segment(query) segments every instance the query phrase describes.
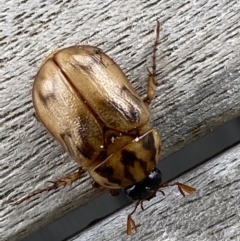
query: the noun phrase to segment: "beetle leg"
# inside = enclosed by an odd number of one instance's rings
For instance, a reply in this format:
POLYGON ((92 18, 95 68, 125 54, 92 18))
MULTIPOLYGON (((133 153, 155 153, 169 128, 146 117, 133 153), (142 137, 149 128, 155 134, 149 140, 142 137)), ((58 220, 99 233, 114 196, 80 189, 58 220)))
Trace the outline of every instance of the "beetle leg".
POLYGON ((132 229, 136 230, 135 231, 135 232, 137 231, 137 227, 133 219, 132 220, 132 216, 136 211, 138 206, 141 205, 142 211, 143 209, 143 205, 142 207, 143 200, 138 200, 135 205, 134 209, 133 210, 129 215, 128 213, 127 222, 127 235, 131 235, 132 233, 132 229))
POLYGON ((140 202, 142 211, 144 211, 143 202, 144 201, 140 202))
POLYGON ((165 196, 165 193, 163 191, 159 189, 158 191, 162 193, 163 196, 165 196))
POLYGON ((136 232, 137 231, 137 227, 134 221, 131 216, 134 214, 139 204, 141 204, 142 207, 142 204, 143 200, 138 200, 135 205, 134 210, 128 215, 127 220, 127 235, 131 235, 132 234, 132 230, 133 228, 136 232))
POLYGON ((147 106, 149 105, 154 97, 156 90, 156 86, 157 82, 156 79, 157 75, 156 70, 156 58, 157 46, 159 41, 160 29, 160 24, 158 20, 157 19, 156 36, 156 37, 153 48, 152 62, 152 68, 151 72, 147 67, 148 75, 148 81, 147 92, 147 96, 144 100, 147 106))
POLYGON ((79 180, 82 176, 83 172, 84 173, 86 172, 84 171, 81 166, 79 169, 78 167, 78 171, 71 173, 56 181, 52 182, 51 181, 52 185, 48 186, 48 187, 33 191, 33 192, 27 195, 12 203, 12 205, 18 205, 23 202, 35 196, 44 192, 51 191, 51 190, 55 190, 61 187, 65 187, 68 184, 70 184, 75 181, 79 180))
POLYGON ((182 183, 176 182, 174 183, 169 184, 167 183, 161 184, 160 188, 162 187, 177 186, 178 188, 178 189, 182 195, 184 197, 185 197, 185 193, 183 192, 189 193, 187 194, 191 194, 196 191, 196 189, 192 187, 182 183))
POLYGON ((92 187, 98 189, 100 189, 102 186, 100 184, 93 180, 92 183, 92 187))
POLYGON ((120 192, 120 190, 118 189, 109 189, 109 193, 113 196, 118 196, 120 192))

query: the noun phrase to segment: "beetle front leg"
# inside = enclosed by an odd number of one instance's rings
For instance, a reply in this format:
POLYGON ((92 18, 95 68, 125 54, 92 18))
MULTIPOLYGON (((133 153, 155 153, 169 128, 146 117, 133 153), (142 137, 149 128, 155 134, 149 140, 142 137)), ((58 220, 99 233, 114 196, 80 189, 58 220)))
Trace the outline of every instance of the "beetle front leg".
POLYGON ((68 184, 70 184, 80 179, 81 178, 83 173, 85 173, 81 166, 79 169, 78 167, 78 171, 68 174, 62 178, 61 178, 56 181, 51 181, 49 182, 53 184, 48 186, 48 187, 36 190, 29 194, 23 197, 18 200, 13 202, 12 205, 18 205, 23 202, 37 195, 48 191, 55 190, 61 187, 65 187, 68 184))
POLYGON ((160 31, 160 24, 158 20, 157 19, 156 36, 156 37, 153 48, 152 63, 152 70, 147 69, 148 73, 148 81, 147 92, 147 96, 144 100, 144 101, 148 107, 154 97, 156 90, 157 81, 156 80, 157 76, 156 69, 156 58, 157 46, 159 41, 160 31))
POLYGON ((156 75, 153 75, 153 74, 149 72, 149 71, 148 69, 149 74, 148 83, 147 92, 147 96, 144 100, 144 101, 147 105, 148 106, 149 106, 151 102, 154 97, 156 90, 156 75))
MULTIPOLYGON (((173 183, 165 183, 161 184, 160 188, 162 188, 172 186, 177 186, 179 191, 182 195, 184 197, 185 197, 185 193, 183 192, 189 193, 187 194, 191 194, 197 190, 195 188, 182 183, 176 182, 173 183)), ((158 191, 162 192, 163 194, 164 195, 165 195, 164 192, 163 192, 159 189, 158 191)))

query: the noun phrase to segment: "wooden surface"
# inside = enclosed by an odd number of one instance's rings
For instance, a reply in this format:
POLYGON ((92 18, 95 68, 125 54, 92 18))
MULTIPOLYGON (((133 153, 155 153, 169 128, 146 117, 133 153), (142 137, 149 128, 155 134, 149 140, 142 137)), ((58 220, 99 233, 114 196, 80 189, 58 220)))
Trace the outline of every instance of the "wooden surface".
POLYGON ((133 216, 138 226, 138 232, 130 236, 126 236, 126 217, 133 209, 133 205, 127 207, 119 211, 88 229, 84 231, 81 235, 69 240, 73 241, 94 240, 98 237, 98 240, 129 240, 133 241, 137 240, 146 241, 150 240, 179 241, 206 240, 217 241, 222 240, 226 241, 229 240, 240 241, 240 199, 239 195, 240 191, 240 145, 237 146, 216 157, 207 163, 179 178, 179 182, 190 183, 198 189, 194 194, 183 198, 179 192, 174 187, 165 189, 165 198, 160 194, 154 199, 144 203, 145 210, 142 212, 140 208, 133 216))
MULTIPOLYGON (((151 55, 156 19, 161 22, 161 41, 158 53, 159 84, 157 90, 157 95, 151 109, 153 125, 160 129, 163 142, 162 159, 240 114, 240 58, 239 54, 240 40, 240 1, 179 1, 144 1, 138 2, 116 1, 93 1, 85 4, 78 1, 59 1, 55 3, 48 1, 21 2, 16 1, 0 2, 0 50, 1 54, 0 67, 0 141, 0 240, 18 240, 98 196, 96 190, 91 189, 90 181, 86 175, 80 182, 57 192, 44 194, 37 198, 16 207, 10 205, 11 201, 36 188, 43 187, 46 181, 54 180, 77 167, 38 122, 34 119, 31 98, 32 83, 39 66, 46 55, 57 48, 78 44, 86 44, 97 45, 112 57, 120 65, 141 95, 145 94, 146 67, 151 66, 151 55)), ((204 202, 199 193, 199 204, 204 202)), ((205 193, 211 193, 207 185, 205 193)), ((186 200, 179 200, 185 204, 186 200)))

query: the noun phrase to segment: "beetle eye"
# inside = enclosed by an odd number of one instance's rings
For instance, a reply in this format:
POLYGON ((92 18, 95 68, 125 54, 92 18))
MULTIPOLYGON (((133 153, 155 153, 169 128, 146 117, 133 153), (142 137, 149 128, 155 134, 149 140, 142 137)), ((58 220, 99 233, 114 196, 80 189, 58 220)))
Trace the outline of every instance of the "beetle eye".
POLYGON ((162 180, 162 175, 160 170, 156 168, 149 174, 150 175, 143 180, 129 187, 124 189, 125 194, 130 198, 134 200, 142 200, 151 199, 155 194, 157 190, 158 190, 162 180))

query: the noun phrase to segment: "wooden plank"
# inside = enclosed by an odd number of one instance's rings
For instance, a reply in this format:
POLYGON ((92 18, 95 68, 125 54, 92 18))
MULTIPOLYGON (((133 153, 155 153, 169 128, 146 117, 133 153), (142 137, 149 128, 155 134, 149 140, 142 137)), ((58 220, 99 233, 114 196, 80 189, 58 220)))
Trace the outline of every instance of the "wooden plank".
POLYGON ((94 240, 98 237, 98 240, 160 240, 164 241, 175 240, 183 241, 202 240, 240 240, 240 213, 239 209, 240 203, 239 197, 240 189, 240 180, 239 176, 240 164, 240 145, 237 145, 203 165, 192 171, 182 176, 179 181, 185 183, 190 183, 198 188, 195 194, 183 198, 176 188, 171 188, 165 189, 165 198, 160 194, 155 198, 148 202, 144 203, 145 210, 142 213, 140 207, 133 217, 139 227, 137 232, 131 236, 126 236, 126 222, 127 216, 133 209, 133 204, 119 211, 99 222, 75 237, 70 239, 71 241, 94 240))
POLYGON ((9 202, 36 188, 42 187, 46 181, 53 180, 76 168, 76 166, 44 129, 34 118, 31 97, 31 88, 34 77, 43 58, 54 49, 77 44, 87 44, 96 45, 108 53, 126 72, 141 96, 145 94, 146 67, 151 65, 151 55, 156 19, 161 22, 161 42, 158 53, 159 82, 156 99, 152 106, 152 123, 161 130, 163 142, 163 158, 183 147, 229 120, 239 115, 240 66, 237 48, 240 44, 239 30, 240 26, 239 4, 237 1, 221 2, 206 1, 178 3, 174 1, 144 1, 140 3, 119 1, 106 1, 104 4, 96 0, 90 3, 62 1, 50 4, 44 1, 20 3, 16 1, 0 2, 2 11, 0 22, 1 35, 0 40, 1 59, 0 92, 1 121, 0 126, 1 140, 0 161, 0 237, 4 240, 18 240, 62 216, 97 196, 99 192, 91 189, 91 180, 86 176, 80 182, 57 192, 44 194, 40 197, 17 207, 12 207, 9 202))

